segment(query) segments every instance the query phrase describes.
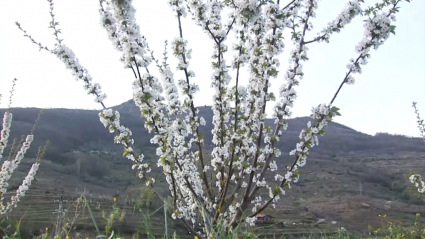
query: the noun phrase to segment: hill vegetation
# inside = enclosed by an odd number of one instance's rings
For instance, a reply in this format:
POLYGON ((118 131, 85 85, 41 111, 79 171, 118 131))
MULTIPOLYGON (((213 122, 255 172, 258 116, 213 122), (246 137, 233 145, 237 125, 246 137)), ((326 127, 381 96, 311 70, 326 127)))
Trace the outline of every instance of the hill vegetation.
MULTIPOLYGON (((425 213, 422 201, 409 194, 403 175, 414 169, 420 173, 425 173, 423 165, 425 157, 425 148, 421 139, 383 133, 371 136, 337 123, 331 123, 326 131, 326 135, 321 139, 319 146, 312 149, 309 163, 302 169, 299 183, 290 190, 277 209, 266 211, 280 220, 297 218, 304 221, 306 217, 313 221, 325 218, 327 223, 335 221, 341 226, 354 230, 364 232, 368 225, 375 225, 379 224, 378 215, 385 213, 398 219, 402 218, 409 220, 414 213, 425 213)), ((99 121, 98 111, 69 109, 46 109, 36 129, 34 145, 38 146, 47 140, 51 142, 34 185, 29 189, 36 194, 53 196, 66 195, 74 197, 83 190, 87 190, 92 199, 99 199, 112 195, 125 198, 143 185, 141 181, 136 179, 128 160, 121 156, 122 150, 120 146, 113 144, 113 135, 108 132, 99 121)), ((150 163, 156 165, 155 149, 150 143, 151 136, 145 129, 138 109, 132 100, 112 108, 119 110, 122 123, 133 131, 136 150, 143 152, 150 163)), ((289 127, 277 145, 284 154, 277 164, 286 165, 291 162, 287 152, 293 149, 299 138, 299 132, 307 124, 308 116, 288 120, 289 127)), ((11 132, 11 140, 29 132, 37 116, 39 108, 12 108, 14 126, 11 132)), ((36 153, 36 147, 31 147, 18 175, 14 177, 10 185, 10 190, 20 185, 21 177, 27 172, 36 153)), ((208 120, 206 125, 199 129, 207 142, 211 142, 211 124, 208 120)), ((199 115, 211 120, 212 112, 209 106, 199 107, 199 115)), ((159 185, 166 186, 161 172, 154 166, 153 171, 159 185)), ((25 199, 38 206, 31 196, 25 199)), ((206 150, 211 150, 213 145, 205 145, 206 150)), ((266 123, 271 125, 273 121, 268 119, 266 123)), ((5 109, 0 109, 1 115, 5 109)))

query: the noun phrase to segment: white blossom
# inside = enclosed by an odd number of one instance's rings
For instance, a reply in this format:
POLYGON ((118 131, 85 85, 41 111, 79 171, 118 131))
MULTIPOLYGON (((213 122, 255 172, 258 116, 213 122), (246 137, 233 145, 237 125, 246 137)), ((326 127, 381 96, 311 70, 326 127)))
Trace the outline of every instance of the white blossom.
MULTIPOLYGON (((19 187, 15 195, 11 197, 11 201, 4 205, 4 199, 9 185, 8 181, 9 181, 13 173, 18 167, 32 143, 34 138, 32 134, 28 135, 13 159, 3 161, 0 172, 0 214, 5 214, 10 212, 17 204, 24 195, 25 197, 25 192, 29 189, 30 185, 36 174, 39 164, 38 162, 34 163, 31 168, 29 172, 22 183, 19 187)), ((3 120, 3 127, 1 131, 0 146, 0 158, 1 160, 4 149, 7 145, 9 135, 12 121, 12 114, 7 110, 4 115, 3 120)))
POLYGON ((7 110, 4 114, 3 119, 2 129, 0 133, 0 160, 2 159, 2 155, 6 146, 7 146, 8 140, 10 133, 11 124, 12 120, 12 114, 8 111, 7 110))

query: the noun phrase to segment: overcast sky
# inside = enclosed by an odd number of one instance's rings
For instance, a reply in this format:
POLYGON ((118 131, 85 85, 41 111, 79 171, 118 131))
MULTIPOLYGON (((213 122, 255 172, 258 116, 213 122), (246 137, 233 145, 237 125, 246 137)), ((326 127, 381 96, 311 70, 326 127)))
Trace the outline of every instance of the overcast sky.
MULTIPOLYGON (((414 0, 409 3, 404 1, 400 3, 400 11, 397 15, 396 32, 378 51, 371 50, 372 57, 363 70, 362 75, 355 75, 356 84, 344 86, 334 104, 341 109, 342 115, 335 120, 358 131, 373 135, 377 132, 385 132, 419 137, 411 102, 417 101, 421 113, 425 117, 425 0, 414 0)), ((35 39, 50 47, 55 43, 52 31, 48 27, 50 19, 48 2, 44 0, 16 0, 14 1, 2 1, 0 7, 0 93, 4 94, 0 107, 6 107, 9 89, 13 78, 18 78, 15 95, 13 99, 13 107, 69 108, 90 109, 101 109, 100 105, 94 102, 93 97, 86 95, 82 82, 76 82, 62 63, 53 55, 45 51, 41 51, 22 34, 15 25, 16 20, 35 39)), ((105 102, 107 107, 120 104, 132 98, 131 82, 135 79, 131 70, 125 70, 119 60, 120 53, 116 51, 107 37, 106 32, 99 23, 98 0, 84 0, 60 1, 54 1, 56 18, 62 30, 63 43, 74 51, 81 64, 87 68, 95 81, 99 83, 108 97, 105 102)), ((332 35, 329 44, 323 43, 310 44, 308 55, 310 60, 304 64, 305 77, 297 88, 298 96, 293 109, 293 117, 309 115, 312 107, 330 101, 347 71, 346 66, 350 58, 357 57, 354 48, 363 36, 363 17, 358 17, 340 33, 332 35)), ((142 32, 146 37, 157 58, 162 56, 164 40, 171 40, 178 35, 177 21, 165 1, 155 0, 136 0, 134 4, 137 11, 136 17, 142 32)), ((196 73, 195 79, 201 90, 195 97, 196 106, 211 105, 212 99, 212 90, 210 86, 212 43, 189 18, 183 22, 183 34, 189 42, 188 46, 193 49, 192 60, 189 68, 196 73)), ((319 2, 317 17, 313 22, 314 30, 308 33, 306 39, 310 39, 338 14, 345 4, 346 0, 328 0, 319 2)), ((286 70, 288 58, 292 45, 287 41, 285 52, 281 57, 281 73, 286 70)), ((272 82, 275 92, 283 82, 282 74, 272 82)), ((373 4, 377 1, 366 0, 364 6, 373 4)), ((176 80, 182 77, 182 73, 175 73, 176 80)), ((174 69, 176 60, 170 61, 174 69)))

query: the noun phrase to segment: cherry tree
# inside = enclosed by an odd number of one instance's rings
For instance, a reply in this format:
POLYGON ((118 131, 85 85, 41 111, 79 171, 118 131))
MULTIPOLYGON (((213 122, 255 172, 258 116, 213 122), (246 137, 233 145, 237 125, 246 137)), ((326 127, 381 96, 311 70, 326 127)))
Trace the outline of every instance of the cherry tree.
MULTIPOLYGON (((172 40, 170 45, 166 42, 162 62, 155 57, 135 18, 135 10, 131 0, 99 0, 100 22, 116 50, 121 52, 120 62, 134 73, 133 98, 145 121, 145 128, 154 135, 150 142, 156 146, 157 164, 163 172, 172 197, 173 218, 181 220, 193 234, 201 238, 211 237, 215 226, 220 225, 228 231, 242 223, 254 224, 257 215, 268 207, 274 207, 285 193, 300 177, 299 169, 305 165, 311 148, 319 144, 318 136, 323 135, 327 124, 340 113, 333 103, 343 86, 354 84, 356 74, 360 74, 371 56, 371 49, 377 50, 395 31, 394 24, 401 0, 384 0, 372 6, 366 6, 363 0, 349 0, 338 16, 312 39, 307 39, 306 32, 312 30, 318 4, 318 0, 294 0, 283 3, 279 0, 167 0, 176 17, 176 22, 168 25, 179 28, 179 34, 172 40), (356 17, 364 18, 364 35, 355 48, 355 55, 347 64, 347 70, 335 94, 328 103, 320 104, 312 109, 311 120, 300 133, 299 141, 289 155, 293 157, 293 163, 285 168, 277 168, 283 153, 276 145, 288 126, 287 122, 297 95, 296 89, 304 76, 303 63, 308 60, 307 52, 309 44, 329 43, 332 35, 338 33, 356 17), (182 18, 191 18, 214 44, 210 54, 213 61, 204 63, 212 66, 211 85, 214 89, 212 112, 212 119, 203 119, 194 103, 195 96, 200 89, 197 83, 194 70, 190 68, 191 58, 190 44, 185 37, 188 33, 183 30, 182 18), (280 74, 278 70, 281 55, 284 50, 284 37, 289 37, 293 43, 287 70, 280 74), (212 121, 212 142, 205 142, 200 130, 208 120, 212 121), (274 125, 265 125, 265 110, 267 105, 273 105, 274 125), (243 69, 248 71, 249 85, 240 84, 240 74, 243 69), (169 66, 167 48, 178 61, 176 68, 169 66), (270 90, 272 85, 279 86, 279 95, 274 95, 270 90), (208 158, 205 147, 206 143, 214 145, 208 158), (173 79, 176 71, 182 71, 183 79, 173 79), (229 43, 228 34, 234 34, 236 41, 229 43), (200 232, 193 228, 200 223, 204 229, 200 232), (151 74, 152 68, 159 69, 159 75, 151 74), (225 52, 233 52, 233 57, 225 57, 225 52), (267 181, 266 176, 273 175, 274 181, 267 181)), ((54 32, 56 43, 53 48, 49 48, 36 41, 17 23, 26 36, 42 50, 47 50, 63 62, 77 80, 83 82, 84 88, 104 109, 99 113, 100 121, 112 133, 116 133, 114 142, 123 145, 125 157, 134 162, 133 167, 141 178, 146 178, 147 185, 155 188, 155 179, 151 175, 152 165, 145 162, 143 154, 135 153, 131 130, 120 123, 120 113, 104 106, 106 97, 98 83, 94 83, 87 69, 81 65, 74 52, 64 44, 60 36, 61 31, 53 13, 53 2, 49 0, 51 18, 50 27, 54 32)))

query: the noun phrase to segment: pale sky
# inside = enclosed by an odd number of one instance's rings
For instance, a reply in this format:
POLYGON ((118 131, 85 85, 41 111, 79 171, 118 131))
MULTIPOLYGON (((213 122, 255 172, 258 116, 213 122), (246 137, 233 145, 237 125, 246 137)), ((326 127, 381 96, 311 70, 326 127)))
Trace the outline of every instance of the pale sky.
MULTIPOLYGON (((361 132, 373 135, 377 132, 384 132, 418 137, 419 133, 411 103, 416 100, 421 113, 425 117, 425 0, 414 0, 409 3, 404 1, 400 3, 400 11, 397 15, 396 31, 378 51, 372 50, 369 64, 363 67, 363 73, 355 76, 356 84, 344 86, 334 104, 341 109, 341 115, 336 121, 361 132)), ((48 28, 50 19, 48 2, 44 0, 22 0, 6 1, 2 0, 0 4, 0 91, 3 95, 0 108, 6 107, 12 80, 18 78, 15 94, 12 107, 100 109, 100 105, 94 102, 94 98, 85 93, 82 82, 76 82, 63 64, 53 55, 45 51, 39 52, 38 47, 25 38, 15 25, 16 20, 34 38, 51 48, 54 43, 53 31, 48 28)), ((118 105, 132 98, 131 82, 134 78, 132 71, 124 69, 119 59, 120 53, 116 51, 107 37, 106 31, 99 25, 98 0, 84 0, 60 1, 55 2, 55 14, 62 30, 63 43, 74 51, 81 64, 88 69, 94 81, 100 83, 108 98, 104 101, 107 107, 118 105)), ((303 63, 305 75, 297 89, 298 96, 293 109, 293 117, 309 115, 312 107, 322 103, 329 103, 347 71, 346 66, 350 58, 358 57, 354 49, 363 36, 363 17, 359 16, 340 33, 331 36, 330 43, 318 43, 310 44, 308 54, 310 60, 303 63)), ((137 0, 133 2, 137 11, 136 18, 142 33, 147 39, 157 58, 161 59, 164 39, 170 41, 178 35, 177 21, 164 0, 137 0)), ((183 21, 183 33, 193 51, 190 67, 196 74, 195 80, 202 90, 195 97, 196 106, 212 105, 212 90, 210 86, 212 43, 190 19, 183 21)), ((336 17, 345 4, 347 0, 327 0, 319 2, 317 17, 313 22, 314 30, 307 34, 306 40, 312 39, 328 22, 336 17)), ((276 91, 283 82, 283 73, 287 68, 288 56, 293 44, 287 41, 284 54, 280 56, 281 74, 271 83, 276 91)), ((173 69, 176 65, 173 55, 168 55, 173 69)), ((175 71, 175 80, 184 76, 179 72, 175 71)), ((371 5, 377 1, 366 0, 364 6, 371 5)), ((233 52, 227 56, 229 63, 233 52)), ((231 46, 231 37, 226 43, 231 46)), ((152 64, 151 71, 157 72, 152 64)))

